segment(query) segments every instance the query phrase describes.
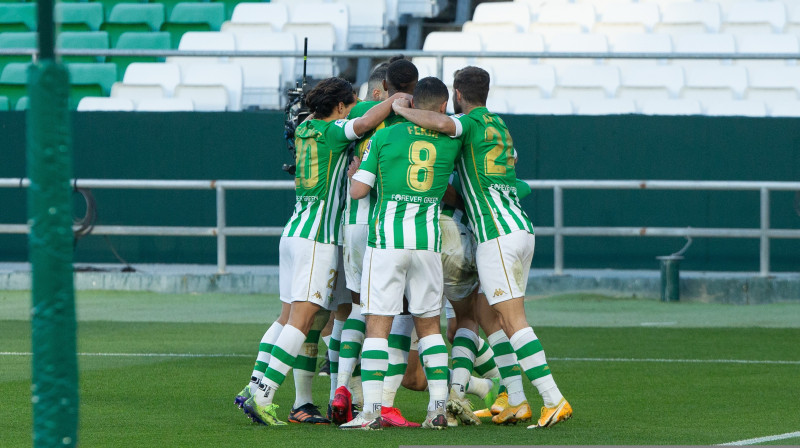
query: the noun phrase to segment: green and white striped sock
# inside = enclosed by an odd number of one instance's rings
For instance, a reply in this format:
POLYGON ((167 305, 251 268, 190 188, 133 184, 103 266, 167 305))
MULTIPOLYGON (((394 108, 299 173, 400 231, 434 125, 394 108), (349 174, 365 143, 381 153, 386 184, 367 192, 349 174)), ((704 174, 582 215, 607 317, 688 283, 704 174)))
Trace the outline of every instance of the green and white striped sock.
POLYGON ((546 407, 555 407, 563 397, 558 388, 553 378, 546 360, 545 354, 542 346, 531 327, 527 327, 517 332, 511 337, 510 342, 514 348, 520 365, 525 372, 527 377, 537 389, 542 397, 546 407))
POLYGON ((506 387, 508 393, 510 405, 515 406, 526 400, 524 393, 521 376, 521 369, 518 364, 517 357, 511 344, 503 331, 500 330, 488 336, 488 341, 494 351, 494 359, 497 365, 500 375, 502 384, 506 387))
POLYGON ((315 377, 318 352, 318 347, 321 331, 327 322, 329 313, 320 311, 316 315, 311 328, 306 336, 305 340, 300 349, 293 366, 293 375, 295 383, 295 392, 296 396, 293 408, 297 408, 307 403, 313 403, 312 389, 314 375, 315 377))
POLYGON ((273 347, 269 364, 259 388, 259 392, 255 394, 254 398, 257 404, 261 406, 266 406, 272 403, 275 392, 285 380, 287 374, 294 364, 297 356, 306 337, 299 329, 287 324, 281 332, 273 347))
POLYGON ((340 343, 343 327, 346 321, 334 320, 330 343, 328 346, 328 356, 330 364, 330 396, 329 400, 332 401, 334 397, 338 382, 339 359, 340 343))
POLYGON ((419 351, 421 364, 424 368, 425 373, 427 380, 430 397, 428 406, 428 410, 431 411, 444 406, 447 399, 449 370, 447 365, 448 363, 448 354, 447 349, 441 334, 437 333, 426 337, 419 339, 419 351))
POLYGON ((388 368, 384 379, 383 392, 383 407, 393 407, 394 400, 397 392, 401 384, 408 362, 408 357, 411 341, 410 335, 414 327, 413 316, 409 315, 398 315, 394 317, 391 331, 388 337, 388 368))
POLYGON ((463 398, 467 388, 473 368, 477 352, 477 346, 479 339, 478 335, 472 331, 465 328, 459 328, 456 332, 453 342, 452 349, 452 362, 453 372, 451 382, 451 390, 454 391, 459 398, 463 398))
POLYGON ((339 355, 339 369, 337 381, 337 387, 344 386, 348 386, 361 352, 366 330, 365 318, 361 313, 361 306, 354 304, 351 312, 344 324, 339 355))
POLYGON ((253 371, 251 375, 250 386, 251 393, 257 390, 260 383, 265 373, 270 360, 270 353, 272 350, 274 344, 284 326, 276 321, 268 329, 263 336, 259 345, 259 350, 253 371))
POLYGON ((363 410, 366 418, 370 419, 375 418, 381 415, 382 401, 385 375, 388 367, 388 343, 387 339, 379 338, 366 338, 364 342, 364 349, 362 353, 362 386, 364 397, 364 406, 363 410))
POLYGON ((485 342, 482 338, 479 338, 478 343, 478 349, 474 370, 480 376, 484 378, 500 378, 500 373, 494 360, 494 352, 489 344, 485 342))

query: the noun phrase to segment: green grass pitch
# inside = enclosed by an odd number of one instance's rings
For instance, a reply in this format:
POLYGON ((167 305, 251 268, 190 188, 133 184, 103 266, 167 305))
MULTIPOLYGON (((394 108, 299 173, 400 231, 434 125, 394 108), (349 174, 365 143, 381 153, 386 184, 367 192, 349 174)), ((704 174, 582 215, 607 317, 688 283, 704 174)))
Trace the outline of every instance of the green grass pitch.
MULTIPOLYGON (((162 295, 151 293, 78 292, 80 393, 81 397, 79 447, 206 447, 241 446, 316 447, 321 446, 364 447, 414 445, 710 445, 800 431, 800 303, 744 306, 659 302, 588 295, 572 295, 532 300, 526 303, 528 315, 545 348, 556 382, 575 410, 574 418, 547 430, 527 430, 524 425, 498 427, 485 420, 482 426, 453 428, 439 432, 395 427, 381 432, 343 431, 334 427, 294 425, 277 428, 253 425, 232 402, 235 394, 247 383, 261 335, 280 310, 276 296, 162 295), (153 354, 194 354, 198 357, 157 356, 153 354)), ((31 447, 30 354, 29 292, 0 291, 0 447, 31 447)), ((428 394, 400 389, 396 404, 409 419, 423 420, 428 394)), ((294 399, 291 375, 277 395, 280 415, 285 418, 294 399)), ((324 409, 329 387, 328 377, 315 377, 315 402, 324 409)), ((526 393, 536 411, 542 400, 526 380, 526 393)), ((800 436, 764 444, 800 445, 800 436)))

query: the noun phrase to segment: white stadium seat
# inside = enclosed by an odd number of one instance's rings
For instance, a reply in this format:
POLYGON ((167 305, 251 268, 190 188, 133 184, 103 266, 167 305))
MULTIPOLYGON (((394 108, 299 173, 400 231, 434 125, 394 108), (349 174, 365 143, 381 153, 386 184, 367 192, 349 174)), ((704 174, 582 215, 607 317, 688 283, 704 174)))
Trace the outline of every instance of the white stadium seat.
POLYGON ((472 20, 477 23, 511 22, 515 24, 519 31, 526 31, 530 25, 530 12, 527 4, 509 1, 504 2, 487 2, 478 4, 474 12, 472 20))
POLYGON ((518 104, 512 108, 512 112, 518 114, 547 115, 569 115, 573 114, 573 106, 571 101, 567 99, 540 99, 518 104))
MULTIPOLYGON (((800 53, 800 47, 797 36, 789 34, 750 34, 737 37, 737 53, 770 54, 796 54, 800 53)), ((754 60, 738 59, 733 62, 737 65, 744 65, 750 67, 779 66, 792 65, 796 64, 796 60, 786 60, 780 59, 768 60, 762 59, 754 60)))
POLYGON ((727 33, 739 35, 761 33, 761 34, 782 33, 787 20, 787 13, 785 4, 781 1, 744 1, 732 4, 722 25, 721 31, 727 33))
POLYGON ((342 51, 349 48, 348 36, 349 32, 349 13, 347 5, 335 3, 317 3, 310 7, 301 3, 299 4, 291 4, 289 7, 289 23, 296 24, 322 24, 327 23, 333 26, 335 31, 335 36, 334 49, 342 51))
POLYGON ((185 98, 149 98, 141 100, 137 105, 135 111, 162 112, 190 112, 195 111, 194 103, 191 99, 185 98))
POLYGON ((536 21, 532 22, 528 31, 544 35, 548 39, 552 36, 567 33, 576 33, 589 32, 594 25, 596 18, 596 13, 593 5, 589 4, 579 4, 555 2, 548 2, 541 8, 536 21))
POLYGON ((669 2, 662 9, 661 21, 655 27, 655 32, 662 32, 670 34, 687 34, 714 33, 718 32, 721 24, 721 10, 719 4, 712 2, 669 2))
MULTIPOLYGON (((482 43, 480 35, 472 33, 456 32, 431 32, 426 38, 423 46, 423 50, 428 51, 469 51, 480 52, 482 49, 482 43)), ((443 59, 443 75, 442 80, 447 85, 452 85, 454 71, 476 63, 474 58, 451 57, 443 59)), ((415 57, 412 61, 416 64, 426 65, 429 70, 434 69, 433 75, 435 76, 436 63, 434 58, 424 57, 415 57)))
MULTIPOLYGON (((185 66, 182 75, 181 85, 185 88, 201 86, 220 86, 224 87, 227 93, 227 103, 226 110, 231 111, 240 111, 242 107, 243 76, 241 66, 234 64, 197 64, 185 66)), ((200 105, 195 99, 195 107, 200 110, 200 105)), ((212 93, 212 97, 217 97, 217 93, 212 93)), ((175 97, 181 97, 176 93, 175 97)), ((196 97, 192 96, 193 101, 196 97)))
POLYGON ((484 39, 497 34, 509 34, 516 33, 523 34, 513 22, 482 22, 466 21, 462 27, 462 32, 478 34, 484 39))
POLYGON ((487 99, 486 107, 492 112, 500 114, 505 114, 510 112, 506 99, 493 95, 491 90, 487 99))
MULTIPOLYGON (((181 38, 178 49, 184 51, 232 51, 236 49, 235 37, 232 33, 207 31, 199 32, 186 32, 181 38)), ((228 57, 206 56, 168 56, 166 62, 184 65, 204 63, 226 62, 228 57)))
POLYGON ((117 82, 112 85, 110 96, 113 98, 118 98, 127 99, 133 102, 134 106, 144 99, 163 98, 165 97, 165 92, 163 86, 151 84, 147 85, 133 84, 128 84, 121 82, 117 82))
POLYGON ((277 28, 268 23, 244 23, 240 22, 224 21, 221 26, 220 31, 234 34, 236 35, 244 33, 266 33, 273 32, 277 29, 279 32, 281 28, 277 28))
POLYGON ((231 22, 236 23, 265 24, 270 24, 274 30, 281 30, 289 20, 288 8, 283 4, 274 2, 268 3, 243 2, 237 4, 234 8, 231 18, 231 22))
POLYGON ((738 116, 763 117, 767 115, 766 105, 761 101, 749 100, 732 100, 712 103, 707 106, 706 115, 715 116, 738 116))
POLYGON ((541 65, 532 65, 525 70, 496 70, 493 78, 494 84, 490 91, 495 93, 499 97, 505 98, 508 103, 511 110, 514 110, 517 105, 533 100, 537 99, 550 97, 555 86, 555 71, 553 67, 541 65))
POLYGON ((684 85, 684 75, 682 67, 672 66, 634 66, 621 68, 621 84, 617 91, 617 97, 634 100, 640 109, 645 101, 656 99, 664 99, 677 98, 684 85))
POLYGON ((702 110, 699 101, 692 99, 668 99, 666 100, 650 100, 644 102, 641 109, 641 113, 645 115, 698 115, 702 114, 702 110))
POLYGON ((771 107, 770 106, 769 115, 775 117, 800 117, 800 101, 794 100, 796 101, 788 101, 777 104, 771 107))
MULTIPOLYGON (((566 34, 553 36, 550 40, 547 49, 548 52, 557 53, 605 53, 609 50, 607 38, 604 35, 588 34, 566 34)), ((600 59, 593 60, 589 59, 569 58, 543 58, 540 63, 553 65, 559 67, 565 67, 573 65, 584 65, 592 62, 599 64, 604 61, 600 59)))
POLYGON ((77 111, 134 111, 134 104, 132 100, 126 98, 106 97, 83 97, 80 101, 77 107, 77 111))
POLYGON ((390 36, 388 29, 389 25, 387 19, 387 6, 385 1, 365 0, 337 0, 337 3, 348 6, 349 24, 348 42, 350 46, 361 46, 365 48, 384 48, 389 44, 390 36))
POLYGON ((398 0, 398 15, 408 14, 413 17, 430 18, 438 16, 443 9, 447 6, 447 0, 398 0))
POLYGON ((632 100, 615 98, 616 99, 606 99, 582 101, 578 104, 576 113, 579 115, 608 115, 631 114, 636 113, 636 108, 634 103, 632 100))
MULTIPOLYGON (((285 83, 281 76, 283 63, 280 58, 258 57, 232 57, 229 62, 242 66, 243 77, 242 108, 247 108, 253 106, 259 108, 280 108, 282 103, 282 88, 285 83)), ((237 36, 235 49, 243 51, 261 51, 270 50, 272 44, 271 40, 277 33, 248 33, 237 36)))
MULTIPOLYGON (((295 37, 295 46, 297 50, 302 51, 304 47, 304 38, 308 37, 308 51, 333 51, 336 37, 336 33, 333 25, 327 23, 321 24, 303 24, 287 23, 282 30, 291 34, 295 37)), ((338 71, 334 65, 332 58, 309 58, 307 62, 307 76, 321 79, 337 75, 338 71)), ((299 78, 302 74, 303 70, 303 62, 302 58, 294 58, 294 70, 295 78, 299 78)))
MULTIPOLYGON (((235 35, 236 41, 236 48, 239 50, 256 50, 283 51, 292 52, 296 50, 295 36, 289 32, 272 31, 254 31, 245 27, 239 27, 237 23, 232 26, 228 31, 235 35)), ((295 58, 291 57, 280 58, 281 62, 281 82, 283 86, 287 86, 294 87, 296 81, 298 81, 295 71, 295 58)))
POLYGON ((127 68, 123 77, 123 84, 154 85, 162 86, 164 92, 164 96, 172 96, 175 86, 181 82, 181 68, 178 64, 170 63, 131 63, 127 68))
MULTIPOLYGON (((732 35, 703 33, 704 34, 684 34, 673 37, 674 53, 685 53, 701 55, 704 54, 734 54, 736 49, 735 39, 732 35)), ((721 64, 729 64, 730 60, 706 59, 673 59, 670 63, 686 67, 691 66, 717 66, 721 64)))
POLYGON ((641 3, 631 3, 627 4, 619 4, 608 6, 604 12, 600 15, 600 19, 594 26, 593 32, 608 35, 651 32, 656 23, 660 21, 660 13, 657 5, 641 3))
MULTIPOLYGON (((483 50, 487 52, 544 52, 545 48, 543 38, 539 35, 528 33, 498 33, 489 35, 482 36, 483 50)), ((536 61, 536 59, 526 58, 479 58, 476 63, 480 66, 491 66, 496 72, 502 70, 528 70, 530 65, 536 61)))
POLYGON ((223 112, 227 110, 229 100, 228 93, 225 87, 221 85, 198 85, 194 86, 181 84, 176 87, 175 92, 175 98, 190 100, 194 105, 195 111, 208 112, 223 112))
POLYGON ((744 99, 764 101, 771 114, 776 110, 791 110, 800 98, 800 66, 766 67, 754 67, 748 68, 748 86, 744 95, 744 99))
MULTIPOLYGON (((668 34, 649 33, 647 34, 625 34, 614 36, 610 39, 611 53, 658 53, 666 55, 672 53, 673 49, 672 39, 668 34)), ((667 59, 611 59, 607 62, 612 65, 621 66, 633 65, 638 66, 644 65, 667 64, 667 59)))
POLYGON ((742 98, 747 87, 747 72, 744 67, 736 66, 720 66, 718 67, 696 67, 687 69, 685 73, 685 86, 681 92, 681 98, 698 99, 703 105, 742 98))
POLYGON ((553 93, 553 97, 570 99, 574 102, 579 101, 595 99, 612 98, 616 96, 616 91, 620 84, 620 73, 618 67, 608 66, 594 66, 588 65, 567 67, 557 71, 556 84, 553 93))

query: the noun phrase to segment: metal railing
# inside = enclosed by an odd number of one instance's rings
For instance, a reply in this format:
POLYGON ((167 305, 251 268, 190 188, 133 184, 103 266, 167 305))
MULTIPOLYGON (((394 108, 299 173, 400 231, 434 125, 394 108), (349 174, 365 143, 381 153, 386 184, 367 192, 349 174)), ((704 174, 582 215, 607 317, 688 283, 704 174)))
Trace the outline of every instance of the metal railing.
MULTIPOLYGON (((562 275, 564 268, 564 236, 617 237, 688 237, 751 238, 760 240, 760 276, 770 275, 770 239, 800 239, 800 229, 771 229, 770 224, 770 191, 800 191, 800 182, 744 181, 669 181, 603 180, 527 180, 532 189, 543 190, 552 189, 554 204, 554 225, 550 227, 536 227, 536 234, 554 236, 554 275, 562 275), (760 191, 760 228, 597 227, 583 227, 565 226, 563 190, 645 190, 733 191, 760 191)), ((259 181, 213 180, 120 180, 80 179, 72 181, 74 188, 103 189, 194 190, 214 190, 216 194, 216 227, 192 226, 95 226, 92 233, 100 235, 149 236, 196 236, 217 237, 217 265, 219 274, 225 273, 227 268, 227 236, 280 236, 284 227, 264 227, 226 226, 226 190, 280 190, 289 191, 295 188, 294 181, 263 180, 259 181)), ((0 188, 28 188, 31 182, 25 178, 0 178, 0 188)), ((12 224, 0 223, 0 234, 28 234, 28 224, 12 224)))

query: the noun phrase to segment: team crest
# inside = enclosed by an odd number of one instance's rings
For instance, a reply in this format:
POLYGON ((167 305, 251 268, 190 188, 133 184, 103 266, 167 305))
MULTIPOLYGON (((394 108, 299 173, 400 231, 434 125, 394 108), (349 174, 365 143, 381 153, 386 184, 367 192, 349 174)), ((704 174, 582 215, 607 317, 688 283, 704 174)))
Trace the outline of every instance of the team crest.
POLYGON ((344 119, 339 119, 334 122, 335 125, 341 127, 339 128, 343 128, 345 124, 346 124, 348 120, 344 119))
POLYGON ((368 156, 371 148, 372 140, 371 138, 367 143, 367 145, 362 156, 362 161, 367 159, 368 156))

